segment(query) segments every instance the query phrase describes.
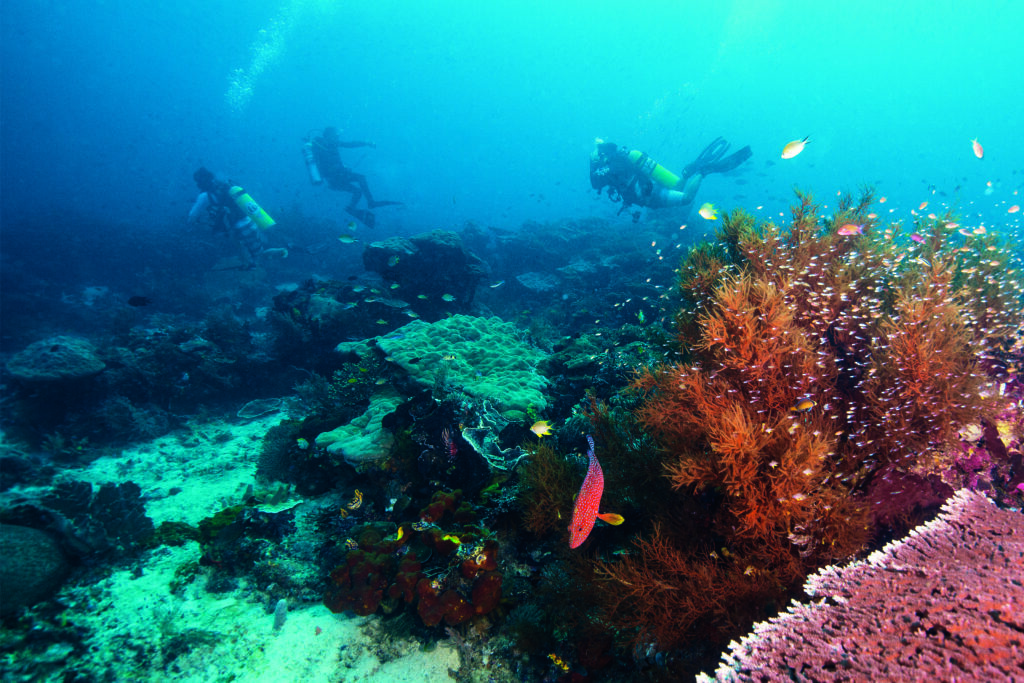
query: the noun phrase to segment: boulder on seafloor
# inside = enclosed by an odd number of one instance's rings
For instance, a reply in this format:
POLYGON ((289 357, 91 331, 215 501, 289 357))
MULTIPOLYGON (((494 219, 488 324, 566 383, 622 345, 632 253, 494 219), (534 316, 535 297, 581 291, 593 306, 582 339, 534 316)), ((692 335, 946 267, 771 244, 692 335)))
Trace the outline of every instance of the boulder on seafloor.
POLYGON ((362 255, 366 270, 378 272, 386 281, 398 284, 404 297, 411 301, 411 296, 426 297, 413 302, 418 312, 429 317, 435 312, 439 313, 465 309, 472 302, 478 282, 486 273, 486 266, 476 255, 465 249, 458 233, 444 230, 434 230, 407 238, 395 237, 369 244, 362 255))
POLYGON ((6 367, 13 377, 19 380, 36 383, 56 382, 86 378, 98 374, 106 367, 90 342, 82 338, 69 336, 56 336, 33 343, 9 360, 6 367))
POLYGON ((0 602, 0 615, 11 616, 24 607, 29 607, 54 595, 70 569, 68 562, 55 539, 47 533, 34 528, 8 524, 0 524, 0 589, 3 593, 3 598, 0 602))

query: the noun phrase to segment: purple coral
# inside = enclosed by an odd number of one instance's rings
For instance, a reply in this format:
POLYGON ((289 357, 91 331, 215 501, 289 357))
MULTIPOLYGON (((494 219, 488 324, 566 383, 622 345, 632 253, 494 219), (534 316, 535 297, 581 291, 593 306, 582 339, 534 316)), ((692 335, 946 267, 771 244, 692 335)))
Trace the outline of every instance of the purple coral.
POLYGON ((844 567, 826 567, 808 579, 804 589, 816 600, 810 604, 793 603, 785 614, 760 624, 739 643, 733 642, 715 676, 719 681, 834 680, 1024 680, 1024 534, 1024 516, 1018 511, 1000 509, 980 493, 962 489, 947 501, 937 518, 863 560, 844 567))

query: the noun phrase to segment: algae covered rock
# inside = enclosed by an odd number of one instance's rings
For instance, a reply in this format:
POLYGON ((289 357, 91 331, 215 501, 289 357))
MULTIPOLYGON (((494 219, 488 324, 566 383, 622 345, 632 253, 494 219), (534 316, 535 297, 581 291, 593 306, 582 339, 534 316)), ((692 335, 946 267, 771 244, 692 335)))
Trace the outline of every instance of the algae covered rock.
POLYGON ((373 394, 370 399, 370 404, 364 414, 331 431, 322 433, 316 437, 316 444, 334 455, 340 455, 353 466, 382 460, 388 456, 394 441, 393 435, 382 426, 382 419, 397 408, 404 400, 400 394, 390 387, 385 387, 373 394))
POLYGON ((459 235, 453 231, 435 230, 407 238, 395 237, 369 244, 362 255, 366 270, 378 272, 386 282, 398 284, 403 293, 427 296, 428 301, 418 300, 418 312, 428 318, 452 310, 452 306, 463 308, 472 302, 478 282, 486 273, 486 266, 476 255, 466 250, 459 235), (446 294, 454 299, 450 302, 440 299, 446 294))
POLYGON ((543 393, 548 381, 535 370, 538 363, 546 357, 544 353, 521 340, 516 327, 496 317, 476 317, 464 315, 455 315, 433 323, 414 321, 377 340, 391 361, 402 367, 416 382, 429 387, 445 383, 457 386, 473 397, 490 401, 503 413, 541 411, 548 404, 543 393))
POLYGON ((7 616, 15 613, 22 608, 31 606, 54 595, 69 571, 69 565, 55 539, 47 533, 33 528, 0 523, 0 590, 4 598, 0 601, 0 614, 7 616))
POLYGON ((27 382, 55 382, 85 378, 98 374, 105 368, 105 364, 98 356, 94 347, 85 339, 68 336, 56 336, 31 344, 8 361, 7 370, 17 379, 27 382))

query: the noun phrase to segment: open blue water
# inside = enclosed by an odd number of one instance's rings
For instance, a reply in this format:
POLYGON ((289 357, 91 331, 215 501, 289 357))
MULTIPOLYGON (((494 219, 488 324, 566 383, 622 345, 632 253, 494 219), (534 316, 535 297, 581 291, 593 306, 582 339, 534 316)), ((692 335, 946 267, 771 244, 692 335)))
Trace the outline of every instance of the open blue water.
POLYGON ((525 220, 614 214, 613 207, 588 188, 587 157, 597 136, 644 151, 676 171, 717 135, 753 147, 754 159, 732 175, 707 180, 699 199, 724 206, 785 207, 794 183, 824 196, 868 182, 905 207, 917 206, 933 186, 959 208, 995 222, 1024 180, 1024 79, 1023 8, 1018 2, 621 2, 589 1, 540 2, 256 0, 249 2, 5 2, 2 11, 2 212, 4 233, 24 229, 23 218, 50 213, 72 235, 83 216, 132 223, 136 230, 174 231, 196 195, 190 174, 201 163, 244 184, 269 210, 298 205, 309 216, 331 216, 342 206, 338 197, 308 182, 299 151, 306 131, 336 124, 345 139, 375 141, 375 149, 346 150, 345 161, 369 177, 377 195, 404 200, 407 207, 380 220, 380 234, 411 232, 471 220, 512 229, 525 220), (812 141, 800 157, 780 164, 783 144, 808 135, 812 141), (971 153, 971 138, 980 139, 987 153, 981 162, 971 153))

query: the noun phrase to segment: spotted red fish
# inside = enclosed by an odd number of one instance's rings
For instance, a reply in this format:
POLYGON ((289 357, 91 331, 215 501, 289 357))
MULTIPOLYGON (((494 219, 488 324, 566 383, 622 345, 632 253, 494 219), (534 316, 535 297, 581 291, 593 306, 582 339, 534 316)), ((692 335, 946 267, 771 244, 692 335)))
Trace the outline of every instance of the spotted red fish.
POLYGON ((604 483, 603 472, 595 454, 594 440, 588 434, 587 438, 589 445, 588 455, 589 463, 588 471, 576 500, 571 524, 569 528, 570 534, 570 548, 577 548, 585 541, 594 526, 597 517, 610 524, 619 525, 625 520, 621 515, 610 513, 598 513, 601 498, 603 493, 604 483))

